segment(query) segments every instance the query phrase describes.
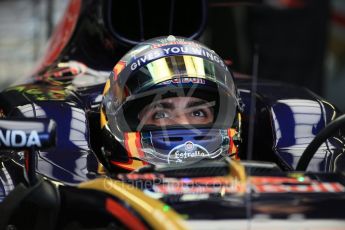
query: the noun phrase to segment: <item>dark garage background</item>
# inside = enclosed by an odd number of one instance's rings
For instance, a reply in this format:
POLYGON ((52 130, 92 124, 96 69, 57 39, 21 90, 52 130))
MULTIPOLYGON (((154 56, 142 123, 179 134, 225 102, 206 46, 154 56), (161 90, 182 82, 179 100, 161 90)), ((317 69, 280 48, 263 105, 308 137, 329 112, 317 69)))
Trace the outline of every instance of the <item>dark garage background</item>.
MULTIPOLYGON (((201 40, 207 44, 224 58, 231 60, 234 70, 250 75, 252 71, 252 60, 255 43, 259 48, 260 59, 259 70, 259 78, 278 80, 307 87, 337 105, 341 110, 345 111, 345 102, 343 94, 345 87, 345 1, 339 0, 263 0, 261 5, 238 5, 229 0, 209 0, 209 20, 207 29, 201 40)), ((0 0, 0 91, 9 85, 21 83, 28 77, 35 64, 36 60, 42 55, 47 40, 52 30, 60 18, 69 0, 0 0)))

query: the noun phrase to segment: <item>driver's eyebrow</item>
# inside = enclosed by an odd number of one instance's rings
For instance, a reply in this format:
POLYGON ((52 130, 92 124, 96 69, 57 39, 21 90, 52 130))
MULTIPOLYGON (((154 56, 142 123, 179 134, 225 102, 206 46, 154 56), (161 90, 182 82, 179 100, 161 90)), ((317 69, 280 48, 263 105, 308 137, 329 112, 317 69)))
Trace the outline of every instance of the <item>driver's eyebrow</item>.
POLYGON ((167 102, 156 102, 158 103, 154 103, 151 107, 151 109, 155 108, 159 108, 172 110, 176 108, 175 107, 173 103, 167 102))
POLYGON ((196 107, 200 107, 198 106, 205 107, 211 107, 215 105, 215 104, 214 100, 213 102, 203 101, 191 101, 187 103, 187 108, 196 107))

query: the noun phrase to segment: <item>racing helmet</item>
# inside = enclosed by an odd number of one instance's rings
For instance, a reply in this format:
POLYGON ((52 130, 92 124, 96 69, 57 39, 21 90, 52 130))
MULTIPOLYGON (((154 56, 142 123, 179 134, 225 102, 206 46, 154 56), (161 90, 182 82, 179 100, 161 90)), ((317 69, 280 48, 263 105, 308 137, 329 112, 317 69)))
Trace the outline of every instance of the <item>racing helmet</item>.
POLYGON ((240 103, 232 74, 219 56, 201 43, 181 37, 170 36, 160 37, 145 41, 134 47, 115 65, 105 86, 101 110, 101 126, 103 134, 103 154, 107 166, 129 170, 133 170, 148 164, 157 165, 168 165, 175 166, 195 163, 206 160, 214 160, 226 157, 236 159, 238 155, 238 145, 240 141, 240 103))

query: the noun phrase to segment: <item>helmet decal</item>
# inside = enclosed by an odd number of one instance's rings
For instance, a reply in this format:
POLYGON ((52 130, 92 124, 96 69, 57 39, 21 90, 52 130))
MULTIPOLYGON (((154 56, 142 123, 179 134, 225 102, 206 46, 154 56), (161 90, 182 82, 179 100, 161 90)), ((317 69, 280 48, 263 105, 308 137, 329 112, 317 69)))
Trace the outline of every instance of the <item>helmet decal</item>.
POLYGON ((188 160, 195 158, 204 158, 208 157, 212 158, 212 157, 208 151, 203 147, 190 141, 187 141, 187 142, 172 149, 168 154, 167 162, 168 164, 175 163, 183 163, 188 162, 188 160))
POLYGON ((114 80, 116 81, 118 77, 118 76, 123 69, 125 68, 126 64, 126 62, 124 61, 119 61, 115 66, 113 69, 114 75, 114 80))
POLYGON ((133 132, 131 133, 125 133, 124 136, 124 142, 125 148, 127 151, 130 157, 128 162, 124 163, 117 162, 115 161, 111 161, 111 163, 122 168, 133 170, 142 166, 147 165, 147 163, 139 159, 144 156, 141 150, 141 137, 139 132, 133 132))
POLYGON ((131 71, 135 71, 138 68, 148 63, 149 62, 163 57, 177 55, 188 55, 197 56, 208 59, 211 61, 215 62, 222 66, 223 68, 227 68, 225 64, 219 56, 212 51, 201 47, 191 45, 187 46, 181 45, 175 44, 177 45, 172 45, 164 46, 152 50, 142 56, 136 57, 132 59, 130 64, 129 65, 131 71))

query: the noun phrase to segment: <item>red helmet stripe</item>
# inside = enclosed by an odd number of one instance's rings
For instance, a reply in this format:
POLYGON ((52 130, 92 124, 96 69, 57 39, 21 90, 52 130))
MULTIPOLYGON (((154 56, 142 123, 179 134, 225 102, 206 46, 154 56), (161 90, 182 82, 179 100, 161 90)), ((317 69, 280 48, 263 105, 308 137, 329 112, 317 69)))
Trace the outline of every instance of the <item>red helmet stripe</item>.
POLYGON ((138 160, 134 160, 131 158, 140 158, 144 156, 143 151, 142 153, 141 139, 140 132, 131 132, 127 133, 124 133, 124 145, 129 157, 130 158, 128 162, 124 163, 114 161, 110 161, 114 164, 125 169, 129 170, 133 170, 147 164, 146 162, 138 160))
POLYGON ((129 162, 128 160, 127 164, 132 164, 132 160, 133 161, 131 158, 132 156, 131 152, 131 149, 129 145, 129 139, 130 141, 129 134, 130 133, 125 133, 124 136, 124 143, 126 151, 127 152, 129 157, 129 162))
POLYGON ((115 66, 113 69, 114 75, 114 80, 116 81, 120 72, 126 67, 126 62, 124 61, 119 61, 115 66))
POLYGON ((235 134, 236 131, 237 130, 229 128, 231 129, 228 129, 228 135, 230 139, 229 149, 228 152, 232 159, 238 160, 240 159, 238 155, 238 150, 236 145, 234 144, 233 137, 235 134))

